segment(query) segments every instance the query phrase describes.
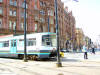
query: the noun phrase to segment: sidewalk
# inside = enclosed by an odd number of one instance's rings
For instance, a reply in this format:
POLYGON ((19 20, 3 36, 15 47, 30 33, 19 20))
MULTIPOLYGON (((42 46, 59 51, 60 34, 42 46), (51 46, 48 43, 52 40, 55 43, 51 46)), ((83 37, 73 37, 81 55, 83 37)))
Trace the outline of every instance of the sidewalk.
MULTIPOLYGON (((64 58, 66 58, 67 61, 69 59, 71 59, 79 61, 84 61, 84 53, 64 53, 64 58)), ((96 61, 100 62, 100 52, 95 52, 97 53, 93 54, 89 52, 88 54, 88 58, 87 61, 96 61)), ((64 59, 61 60, 66 60, 64 59)))

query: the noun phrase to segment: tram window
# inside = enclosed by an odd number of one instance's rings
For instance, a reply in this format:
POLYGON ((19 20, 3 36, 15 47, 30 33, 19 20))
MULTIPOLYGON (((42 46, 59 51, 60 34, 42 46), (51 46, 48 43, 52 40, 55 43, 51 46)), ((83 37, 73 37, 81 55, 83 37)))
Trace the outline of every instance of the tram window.
POLYGON ((35 46, 36 44, 36 39, 28 39, 27 46, 35 46))
POLYGON ((33 41, 28 40, 30 41, 28 41, 28 46, 33 46, 33 41))
POLYGON ((45 46, 52 46, 51 37, 50 35, 43 35, 42 38, 42 45, 45 46))
POLYGON ((28 40, 28 46, 35 46, 36 45, 36 41, 30 40, 28 40))
POLYGON ((21 47, 25 46, 24 45, 24 39, 20 39, 19 42, 18 46, 19 45, 21 47))
POLYGON ((4 41, 3 43, 3 47, 9 47, 9 41, 4 41))
POLYGON ((0 41, 0 49, 3 45, 3 42, 0 41))
POLYGON ((43 35, 42 38, 42 46, 51 46, 56 47, 56 35, 43 35))
POLYGON ((11 46, 14 47, 16 46, 16 40, 12 41, 14 40, 11 41, 11 46))
POLYGON ((11 42, 11 46, 13 47, 13 39, 11 42))
POLYGON ((16 40, 14 40, 14 42, 13 46, 16 47, 16 40))
POLYGON ((51 45, 51 43, 50 42, 46 42, 46 45, 51 45))

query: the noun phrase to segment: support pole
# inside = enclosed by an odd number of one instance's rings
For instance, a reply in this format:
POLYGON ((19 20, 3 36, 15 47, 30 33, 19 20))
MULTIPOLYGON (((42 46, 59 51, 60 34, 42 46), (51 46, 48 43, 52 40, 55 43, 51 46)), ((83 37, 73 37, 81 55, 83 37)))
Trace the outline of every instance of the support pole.
POLYGON ((59 40, 59 31, 58 22, 58 18, 57 5, 57 0, 55 0, 55 10, 56 22, 56 29, 57 41, 57 64, 56 62, 57 67, 62 67, 61 61, 60 58, 60 53, 59 40))
POLYGON ((24 13, 24 62, 27 62, 27 56, 26 43, 26 0, 24 0, 24 6, 25 4, 24 13))

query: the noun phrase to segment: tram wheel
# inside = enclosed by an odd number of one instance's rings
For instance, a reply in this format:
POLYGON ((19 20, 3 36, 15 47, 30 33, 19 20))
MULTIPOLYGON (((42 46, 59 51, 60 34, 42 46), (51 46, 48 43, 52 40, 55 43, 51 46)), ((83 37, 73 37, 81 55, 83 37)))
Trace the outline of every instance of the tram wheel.
POLYGON ((18 56, 19 59, 23 59, 24 57, 24 55, 20 54, 18 56))
POLYGON ((32 60, 37 60, 38 58, 38 56, 37 55, 33 55, 32 58, 32 60))

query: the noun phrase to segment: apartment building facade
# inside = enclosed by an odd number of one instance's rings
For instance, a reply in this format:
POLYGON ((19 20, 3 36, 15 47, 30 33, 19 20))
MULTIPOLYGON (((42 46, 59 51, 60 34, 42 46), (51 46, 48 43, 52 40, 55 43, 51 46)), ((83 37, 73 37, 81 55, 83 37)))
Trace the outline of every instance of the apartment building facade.
POLYGON ((55 16, 54 12, 55 12, 54 4, 54 0, 39 0, 39 7, 40 13, 39 14, 39 18, 41 21, 42 22, 38 22, 38 26, 41 26, 37 28, 40 28, 38 29, 39 31, 37 32, 55 32, 55 16))
MULTIPOLYGON (((54 0, 26 0, 26 12, 27 10, 26 17, 26 25, 27 33, 36 32, 56 32, 55 17, 55 5, 54 0)), ((0 0, 0 34, 23 34, 24 30, 24 0, 0 0)), ((58 18, 59 32, 60 42, 61 48, 65 48, 66 46, 66 40, 71 40, 73 39, 74 41, 75 35, 74 33, 75 29, 75 19, 71 12, 65 12, 64 5, 65 4, 60 1, 62 0, 57 0, 58 8, 58 18)))
POLYGON ((84 34, 82 29, 80 28, 76 28, 76 37, 77 45, 77 49, 78 51, 81 50, 84 42, 84 34))
MULTIPOLYGON (((24 0, 0 0, 0 33, 5 33, 5 34, 9 33, 9 34, 17 32, 15 33, 23 33, 24 29, 24 4, 25 6, 24 0)), ((38 12, 39 8, 39 0, 26 0, 27 4, 26 2, 26 12, 27 10, 26 16, 26 20, 27 18, 26 22, 27 20, 26 24, 27 28, 26 26, 27 32, 32 32, 36 31, 37 27, 36 26, 35 17, 39 11, 38 12)))

